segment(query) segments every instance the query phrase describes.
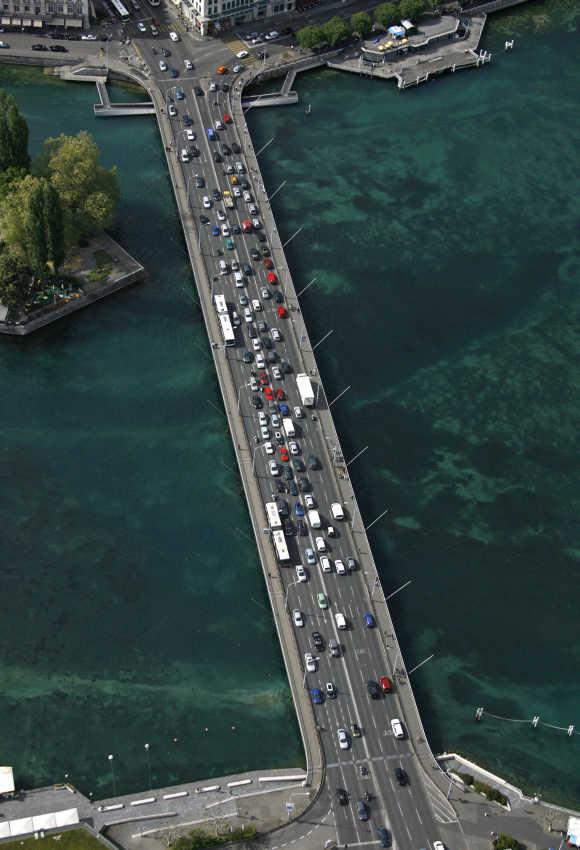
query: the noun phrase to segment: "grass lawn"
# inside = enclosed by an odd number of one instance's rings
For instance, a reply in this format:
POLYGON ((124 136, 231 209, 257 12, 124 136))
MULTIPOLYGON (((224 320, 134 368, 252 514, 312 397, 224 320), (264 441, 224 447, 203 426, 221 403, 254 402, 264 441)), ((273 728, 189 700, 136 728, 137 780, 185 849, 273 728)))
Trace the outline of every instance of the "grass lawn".
POLYGON ((43 839, 35 840, 33 837, 25 839, 18 839, 8 843, 1 843, 2 850, 48 850, 49 847, 52 850, 103 850, 104 845, 84 830, 78 830, 74 829, 59 834, 49 835, 43 839))

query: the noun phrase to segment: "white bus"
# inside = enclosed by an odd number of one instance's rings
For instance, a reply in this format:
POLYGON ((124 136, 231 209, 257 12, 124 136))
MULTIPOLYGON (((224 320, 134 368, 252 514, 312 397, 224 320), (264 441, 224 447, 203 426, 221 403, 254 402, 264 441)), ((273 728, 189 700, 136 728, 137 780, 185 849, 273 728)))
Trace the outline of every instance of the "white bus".
POLYGON ((272 538, 278 560, 281 564, 286 564, 290 561, 290 557, 283 530, 276 530, 272 532, 272 538))
POLYGON ((228 310, 224 294, 214 294, 214 303, 216 311, 219 314, 228 313, 228 310))
POLYGON ((265 504, 266 512, 270 529, 274 530, 282 528, 282 523, 280 519, 278 508, 275 502, 269 502, 265 504))
POLYGON ((125 21, 129 20, 130 14, 129 12, 120 0, 109 0, 109 1, 120 19, 120 20, 125 21))
POLYGON ((228 313, 218 313, 218 319, 225 346, 235 346, 235 334, 228 313))

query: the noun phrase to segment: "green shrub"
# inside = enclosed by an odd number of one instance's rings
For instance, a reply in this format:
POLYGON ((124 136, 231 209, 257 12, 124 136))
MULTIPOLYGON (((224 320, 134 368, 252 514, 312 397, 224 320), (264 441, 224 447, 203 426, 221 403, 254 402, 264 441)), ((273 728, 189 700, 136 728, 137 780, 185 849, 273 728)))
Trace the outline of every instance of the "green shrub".
POLYGON ((468 786, 472 786, 474 781, 474 779, 472 775, 467 773, 459 772, 457 774, 463 782, 464 784, 468 786))
POLYGON ((493 844, 494 850, 525 850, 525 845, 520 842, 513 837, 503 833, 500 833, 498 837, 493 840, 493 844))

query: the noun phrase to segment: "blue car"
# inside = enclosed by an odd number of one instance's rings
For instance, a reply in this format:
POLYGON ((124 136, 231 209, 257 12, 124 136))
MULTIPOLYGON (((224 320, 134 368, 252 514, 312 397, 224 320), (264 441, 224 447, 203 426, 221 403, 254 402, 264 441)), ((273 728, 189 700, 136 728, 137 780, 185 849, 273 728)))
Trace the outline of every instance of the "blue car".
POLYGON ((177 87, 175 91, 175 96, 176 100, 184 100, 184 93, 182 88, 177 87))
POLYGON ((299 503, 295 503, 295 510, 296 516, 301 517, 303 517, 305 513, 303 506, 299 503))
POLYGON ((182 119, 184 127, 190 127, 193 123, 191 118, 188 113, 184 113, 182 119))
POLYGON ((289 414, 289 408, 287 404, 283 403, 279 403, 278 407, 279 411, 282 416, 288 416, 289 414))
POLYGON ((323 696, 322 691, 318 688, 311 688, 311 694, 312 700, 314 704, 319 705, 323 703, 323 696))
POLYGON ((177 78, 179 75, 179 73, 177 69, 173 67, 170 70, 171 77, 173 78, 177 78))
POLYGON ((376 624, 374 616, 369 612, 365 612, 363 616, 364 621, 367 628, 374 628, 376 624))
POLYGON ((220 235, 220 231, 217 225, 213 224, 211 227, 211 232, 213 236, 218 236, 220 235))

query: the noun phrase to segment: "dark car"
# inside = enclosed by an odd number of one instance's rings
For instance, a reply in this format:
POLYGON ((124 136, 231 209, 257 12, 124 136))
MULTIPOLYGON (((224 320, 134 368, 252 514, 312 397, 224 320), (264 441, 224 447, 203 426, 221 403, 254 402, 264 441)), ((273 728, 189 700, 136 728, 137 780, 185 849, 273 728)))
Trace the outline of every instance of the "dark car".
POLYGON ((242 268, 243 273, 248 276, 252 275, 253 272, 251 266, 247 263, 242 263, 241 269, 242 268))
POLYGON ((182 117, 183 126, 185 127, 189 127, 191 126, 193 122, 191 118, 188 113, 184 113, 182 117))
POLYGON ((320 464, 319 460, 316 456, 312 455, 308 455, 308 465, 309 469, 314 470, 316 470, 320 468, 320 464))
POLYGON ((161 52, 164 57, 168 57, 171 56, 171 52, 168 48, 164 47, 163 46, 161 52))
POLYGON ((263 405, 263 403, 261 397, 257 395, 253 395, 252 398, 252 403, 255 409, 261 409, 263 405))
POLYGON ((205 186, 205 180, 202 175, 197 174, 195 177, 195 184, 197 188, 204 188, 205 186))
POLYGON ((262 337, 261 341, 264 348, 268 350, 272 349, 272 344, 273 346, 272 340, 268 337, 262 337))
POLYGON ((306 536, 308 532, 307 533, 307 528, 306 524, 303 520, 299 520, 297 524, 299 533, 302 536, 306 536))
POLYGON ((285 521, 283 524, 283 531, 286 536, 294 536, 296 532, 295 524, 291 521, 285 521))
POLYGON ((276 479, 275 484, 276 482, 276 486, 277 492, 282 494, 286 492, 286 487, 285 483, 281 480, 280 479, 276 479))
POLYGON ((287 501, 283 499, 275 499, 278 510, 280 517, 287 517, 289 514, 289 507, 287 501))
POLYGON ((369 820, 369 813, 367 805, 364 800, 357 800, 357 816, 359 820, 364 821, 369 820))
POLYGON ((172 67, 171 66, 170 73, 171 77, 174 78, 178 78, 179 76, 179 72, 176 68, 172 67))
POLYGON ((284 302, 284 298, 283 294, 280 290, 276 290, 274 293, 274 299, 277 304, 281 304, 284 302))
POLYGON ((298 488, 295 482, 291 481, 288 486, 288 490, 289 494, 295 497, 298 496, 298 488))
POLYGON ((57 44, 55 45, 50 45, 49 47, 50 51, 55 52, 62 52, 60 53, 68 52, 68 48, 66 46, 57 44))
POLYGON ((258 59, 264 60, 264 59, 268 57, 268 53, 265 51, 259 51, 257 54, 258 59))
POLYGON ((283 472, 284 478, 287 480, 292 480, 293 478, 293 472, 291 467, 287 466, 285 466, 283 472))
POLYGON ((266 246, 262 246, 261 249, 261 253, 263 257, 269 257, 270 255, 270 251, 268 247, 266 246))
POLYGON ((377 682, 373 680, 369 680, 367 683, 367 688, 368 692, 372 699, 380 699, 381 695, 381 690, 377 682))
POLYGON ((199 219, 202 225, 207 225, 209 222, 209 218, 203 214, 199 214, 199 219))
POLYGON ((390 838, 389 833, 387 829, 383 827, 377 827, 376 832, 382 848, 387 848, 391 846, 390 838))
POLYGON ((195 87, 194 85, 194 92, 196 95, 197 96, 202 96, 205 94, 204 93, 200 86, 196 85, 195 87))
POLYGON ((305 472, 306 468, 304 462, 299 458, 295 457, 293 460, 294 467, 297 473, 298 472, 305 472))
POLYGON ((249 190, 250 188, 250 186, 247 180, 243 179, 240 184, 241 188, 245 190, 249 190))
POLYGON ((259 253, 257 249, 255 248, 251 248, 250 251, 250 255, 253 260, 259 260, 259 253))
POLYGON ((241 148, 239 144, 235 142, 234 141, 231 145, 232 151, 236 154, 242 153, 241 152, 241 148))
POLYGON ((226 144, 224 144, 226 143, 222 144, 222 151, 224 155, 229 156, 230 156, 232 152, 230 147, 226 144))
POLYGON ((342 805, 347 805, 349 801, 348 793, 345 789, 341 788, 336 788, 336 797, 338 802, 342 805))
POLYGON ((216 202, 221 200, 221 193, 218 189, 214 189, 212 192, 212 196, 214 201, 216 201, 216 202))
POLYGON ((216 163, 220 163, 223 161, 222 158, 222 157, 218 151, 214 151, 213 156, 214 160, 216 163))
POLYGON ((257 322, 257 326, 260 333, 265 333, 267 330, 267 325, 265 321, 262 320, 257 322))
POLYGON ((312 643, 316 651, 324 651, 325 646, 324 641, 322 635, 317 631, 312 632, 312 643))
POLYGON ((306 477, 302 477, 298 479, 298 485, 301 492, 304 493, 309 492, 311 489, 310 483, 306 477))
POLYGON ((396 767, 394 770, 395 777, 397 781, 400 786, 404 786, 408 785, 409 781, 408 775, 404 769, 400 767, 396 767))
POLYGON ((292 372, 291 365, 285 360, 281 360, 280 363, 280 367, 282 372, 286 374, 288 374, 292 372))
POLYGON ((266 242, 267 238, 267 237, 263 232, 259 232, 257 235, 258 240, 261 242, 266 242))
POLYGON ((31 49, 35 51, 47 51, 48 49, 47 45, 39 43, 38 43, 31 45, 31 49))
POLYGON ((242 355, 242 359, 244 363, 250 363, 253 361, 253 357, 252 353, 248 350, 244 350, 243 354, 242 355))

